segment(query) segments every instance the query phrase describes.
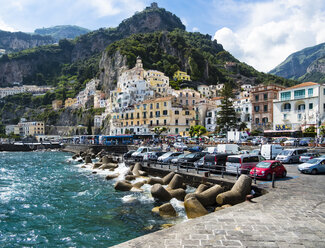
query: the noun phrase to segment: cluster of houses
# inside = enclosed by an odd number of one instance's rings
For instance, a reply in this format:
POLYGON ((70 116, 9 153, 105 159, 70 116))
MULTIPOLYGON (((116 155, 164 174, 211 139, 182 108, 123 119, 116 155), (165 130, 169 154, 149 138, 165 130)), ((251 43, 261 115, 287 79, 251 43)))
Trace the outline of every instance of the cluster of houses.
POLYGON ((24 85, 22 86, 18 86, 10 87, 0 88, 0 98, 3 98, 7 96, 12 95, 24 93, 32 93, 33 95, 44 94, 48 91, 55 89, 52 87, 44 86, 28 85, 24 85))
MULTIPOLYGON (((136 134, 141 135, 152 134, 155 127, 167 127, 167 134, 189 136, 190 126, 197 125, 205 126, 208 132, 216 131, 218 114, 221 109, 222 98, 219 92, 224 88, 223 84, 198 86, 196 90, 189 88, 177 90, 172 89, 169 84, 169 78, 161 72, 154 70, 147 70, 143 68, 142 60, 138 57, 134 68, 122 72, 119 76, 116 89, 110 91, 109 95, 97 90, 100 80, 94 79, 87 83, 86 88, 78 94, 76 98, 67 98, 64 103, 58 100, 52 102, 53 109, 66 108, 103 108, 103 114, 94 116, 94 127, 101 128, 105 119, 109 122, 110 135, 136 134)), ((312 82, 306 82, 287 88, 277 85, 262 85, 253 86, 249 84, 242 84, 240 89, 234 90, 233 106, 237 114, 238 124, 245 123, 246 128, 250 130, 303 130, 308 127, 321 125, 324 120, 325 106, 325 86, 312 82)), ((15 126, 8 126, 7 131, 23 135, 44 134, 44 123, 33 122, 29 123, 22 122, 15 126)), ((183 72, 177 71, 174 76, 174 80, 182 80, 191 81, 190 76, 183 72)))

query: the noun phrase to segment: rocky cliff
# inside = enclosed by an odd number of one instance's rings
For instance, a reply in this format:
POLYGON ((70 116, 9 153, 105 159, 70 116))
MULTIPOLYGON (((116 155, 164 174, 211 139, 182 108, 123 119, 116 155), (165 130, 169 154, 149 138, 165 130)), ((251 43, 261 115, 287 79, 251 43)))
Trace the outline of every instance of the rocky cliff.
POLYGON ((318 45, 311 47, 306 48, 300 51, 296 52, 292 54, 284 61, 270 72, 272 74, 290 79, 294 79, 296 80, 300 78, 303 79, 303 75, 307 73, 307 68, 312 65, 313 62, 325 56, 325 43, 323 43, 318 45))
MULTIPOLYGON (((9 59, 4 60, 0 60, 0 86, 7 85, 15 81, 27 83, 37 83, 35 74, 40 73, 46 77, 44 81, 51 81, 61 70, 60 66, 64 63, 72 63, 83 60, 100 53, 110 44, 114 42, 129 36, 135 33, 152 32, 159 30, 172 30, 176 28, 181 29, 185 29, 179 18, 164 9, 158 8, 148 8, 143 11, 138 13, 122 22, 117 28, 100 29, 78 37, 74 41, 70 41, 69 51, 56 52, 52 56, 46 52, 55 50, 55 45, 48 47, 24 52, 14 56, 9 56, 9 59), (44 72, 42 69, 45 64, 56 65, 55 69, 44 72), (46 57, 42 54, 47 53, 46 57), (71 59, 66 60, 67 56, 71 59)), ((63 42, 64 40, 59 41, 63 42)))
POLYGON ((36 29, 33 33, 38 34, 44 36, 51 36, 57 42, 62 39, 73 39, 79 36, 87 33, 91 31, 90 30, 78 26, 70 25, 59 25, 57 26, 52 26, 54 27, 36 29))
POLYGON ((13 32, 1 31, 0 29, 0 49, 3 49, 7 52, 5 53, 21 51, 22 50, 44 45, 52 44, 55 42, 53 38, 49 36, 45 36, 29 34, 21 32, 13 32))

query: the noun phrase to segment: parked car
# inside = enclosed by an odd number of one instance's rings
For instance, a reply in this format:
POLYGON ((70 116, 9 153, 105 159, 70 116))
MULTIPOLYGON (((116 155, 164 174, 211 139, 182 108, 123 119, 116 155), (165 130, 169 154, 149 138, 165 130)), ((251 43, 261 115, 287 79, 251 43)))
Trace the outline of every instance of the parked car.
POLYGON ((143 159, 144 154, 149 153, 147 152, 157 151, 161 151, 161 148, 155 147, 140 147, 133 153, 132 153, 131 157, 135 159, 137 161, 142 161, 143 159))
POLYGON ((136 151, 134 150, 129 150, 128 152, 123 155, 123 159, 126 160, 131 158, 131 155, 136 151))
POLYGON ((308 146, 308 144, 312 142, 314 139, 310 137, 304 137, 306 138, 302 138, 299 142, 299 146, 308 146))
POLYGON ((179 163, 181 167, 185 167, 190 165, 194 165, 194 162, 200 159, 206 155, 206 153, 200 152, 196 152, 194 153, 190 153, 183 157, 184 158, 179 159, 179 163))
POLYGON ((204 160, 205 156, 201 158, 193 163, 194 167, 197 168, 202 168, 204 164, 204 160))
POLYGON ((171 162, 172 164, 176 164, 180 161, 178 160, 182 158, 186 155, 188 154, 183 153, 178 156, 172 159, 171 162))
POLYGON ((256 171, 256 178, 271 180, 272 178, 272 174, 275 173, 275 177, 281 177, 285 178, 287 174, 287 171, 281 162, 276 160, 264 160, 266 161, 259 162, 255 167, 250 170, 250 176, 253 178, 256 171))
POLYGON ((307 153, 307 149, 303 148, 298 148, 294 149, 286 149, 282 151, 282 152, 277 155, 276 160, 278 160, 283 163, 299 163, 299 158, 303 153, 307 153))
POLYGON ((201 152, 208 153, 217 153, 217 149, 219 148, 216 147, 207 147, 201 152))
POLYGON ((207 154, 204 158, 204 160, 203 167, 206 168, 212 169, 220 172, 223 171, 225 171, 226 161, 227 163, 227 157, 233 154, 228 154, 224 153, 222 154, 207 154))
POLYGON ((286 146, 298 146, 299 142, 300 141, 296 138, 289 138, 288 140, 284 141, 283 145, 284 144, 286 146))
POLYGON ((309 173, 313 175, 320 173, 324 173, 325 171, 325 158, 323 157, 318 157, 320 158, 316 158, 309 160, 306 162, 302 164, 298 165, 298 170, 302 173, 309 173))
POLYGON ((232 174, 237 174, 237 169, 240 174, 249 174, 250 170, 254 167, 260 162, 264 160, 265 160, 265 158, 259 155, 251 155, 247 154, 249 155, 234 155, 228 156, 226 164, 226 172, 232 174))
POLYGON ((161 163, 168 163, 174 158, 182 154, 181 152, 168 152, 162 155, 163 156, 158 157, 157 161, 161 163))
POLYGON ((185 144, 180 142, 176 142, 173 146, 175 146, 173 147, 177 149, 186 150, 188 148, 185 144))
POLYGON ((158 151, 156 152, 148 152, 143 155, 143 161, 157 162, 158 157, 159 157, 166 153, 167 152, 158 151))
POLYGON ((251 150, 249 154, 254 155, 261 155, 261 153, 260 149, 253 149, 255 150, 251 150))
POLYGON ((299 158, 299 162, 304 163, 311 159, 315 158, 320 157, 320 154, 317 152, 309 152, 301 154, 301 156, 299 158))
POLYGON ((271 143, 276 144, 280 144, 286 141, 288 139, 285 137, 281 137, 277 138, 271 143))
POLYGON ((188 148, 188 151, 191 152, 201 152, 203 149, 203 147, 199 146, 196 146, 188 148))
POLYGON ((260 151, 261 151, 261 155, 267 159, 271 160, 275 159, 278 154, 282 152, 283 148, 281 145, 275 144, 264 144, 263 146, 262 144, 260 151))

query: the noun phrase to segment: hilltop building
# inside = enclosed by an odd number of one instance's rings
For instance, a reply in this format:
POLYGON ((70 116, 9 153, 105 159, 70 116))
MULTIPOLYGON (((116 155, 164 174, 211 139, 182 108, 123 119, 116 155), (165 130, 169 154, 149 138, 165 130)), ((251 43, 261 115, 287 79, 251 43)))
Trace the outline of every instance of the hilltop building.
POLYGON ((173 77, 175 81, 191 81, 191 79, 189 75, 186 72, 180 71, 179 70, 175 72, 173 77))

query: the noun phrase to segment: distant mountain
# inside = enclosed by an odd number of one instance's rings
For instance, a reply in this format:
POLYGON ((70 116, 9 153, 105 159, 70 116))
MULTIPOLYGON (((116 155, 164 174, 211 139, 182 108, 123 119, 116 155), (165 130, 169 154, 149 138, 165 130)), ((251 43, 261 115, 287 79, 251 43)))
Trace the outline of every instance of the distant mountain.
POLYGON ((56 42, 57 42, 62 39, 73 39, 79 36, 87 33, 91 31, 90 30, 78 26, 66 25, 60 25, 52 27, 36 29, 34 32, 37 34, 45 36, 52 36, 56 42))
POLYGON ((55 42, 53 38, 49 36, 43 36, 35 34, 29 34, 21 32, 12 32, 4 31, 0 30, 0 47, 1 53, 6 53, 17 52, 22 50, 44 45, 52 44, 55 42))
POLYGON ((325 43, 324 43, 311 47, 306 48, 300 51, 294 53, 289 56, 286 60, 269 72, 269 73, 286 78, 291 79, 302 81, 312 81, 319 82, 325 75, 324 61, 325 53, 325 43))

